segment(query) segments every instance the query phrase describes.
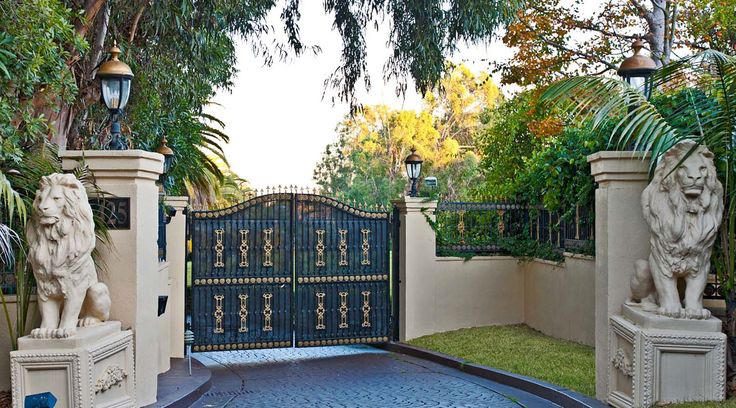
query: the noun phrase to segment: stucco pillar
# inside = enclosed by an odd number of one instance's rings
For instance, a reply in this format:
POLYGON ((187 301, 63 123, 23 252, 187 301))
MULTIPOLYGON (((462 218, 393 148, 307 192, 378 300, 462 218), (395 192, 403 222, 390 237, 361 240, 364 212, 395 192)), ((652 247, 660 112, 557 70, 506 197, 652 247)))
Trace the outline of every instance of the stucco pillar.
POLYGON ((68 151, 61 153, 63 170, 72 170, 81 162, 87 165, 95 177, 97 185, 105 192, 120 198, 129 198, 129 229, 110 229, 111 248, 100 248, 105 269, 98 271, 100 279, 109 286, 112 301, 111 320, 121 320, 123 329, 132 328, 134 332, 135 376, 137 403, 142 406, 154 403, 156 399, 159 349, 156 345, 159 340, 157 321, 159 270, 157 242, 158 214, 158 189, 156 182, 163 171, 163 155, 139 150, 120 151, 68 151))
POLYGON ((414 338, 420 333, 425 333, 424 328, 434 327, 433 314, 425 311, 435 309, 435 292, 431 264, 435 257, 435 234, 425 217, 425 213, 433 219, 437 201, 429 201, 425 198, 405 197, 392 203, 399 209, 400 217, 399 284, 399 340, 404 341, 414 338))
POLYGON ((611 359, 609 355, 608 322, 612 315, 621 313, 621 307, 630 293, 629 282, 635 260, 647 258, 649 253, 649 229, 642 216, 640 197, 642 192, 648 183, 649 158, 641 153, 628 151, 602 151, 588 156, 592 174, 598 186, 595 194, 596 242, 595 320, 596 386, 596 397, 604 401, 608 395, 607 384, 607 367, 611 359))
POLYGON ((165 203, 175 209, 176 213, 167 226, 167 260, 169 264, 169 295, 167 311, 170 315, 170 357, 177 358, 184 358, 185 305, 186 273, 186 222, 187 218, 186 209, 188 205, 188 197, 166 197, 165 203))

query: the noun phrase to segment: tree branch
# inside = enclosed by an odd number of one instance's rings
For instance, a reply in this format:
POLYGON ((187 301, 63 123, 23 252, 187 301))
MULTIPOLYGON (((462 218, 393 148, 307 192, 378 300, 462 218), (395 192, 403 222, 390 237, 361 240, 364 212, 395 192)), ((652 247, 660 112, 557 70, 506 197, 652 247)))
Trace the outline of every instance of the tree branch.
POLYGON ((651 25, 654 23, 652 13, 644 6, 637 0, 629 0, 632 5, 639 11, 640 16, 646 20, 649 25, 651 25))
POLYGON ((630 39, 634 40, 640 37, 636 35, 627 35, 609 31, 602 28, 597 27, 591 24, 587 24, 575 22, 575 26, 580 29, 589 30, 597 32, 607 36, 615 37, 625 39, 630 39))
MULTIPOLYGON (((558 43, 548 39, 540 34, 538 37, 541 41, 548 45, 556 48, 560 50, 568 52, 585 58, 590 61, 595 61, 604 65, 610 69, 616 70, 617 68, 615 65, 601 58, 594 55, 577 50, 574 50, 568 47, 563 44, 558 43)), ((523 23, 530 31, 535 31, 526 21, 523 23)))
POLYGON ((147 1, 143 1, 143 2, 141 6, 137 12, 134 18, 131 29, 129 34, 129 38, 128 43, 132 45, 138 26, 139 22, 146 7, 147 3, 147 1))
POLYGON ((85 7, 84 18, 80 20, 75 24, 75 28, 78 35, 82 37, 86 36, 87 32, 95 19, 98 13, 102 8, 106 4, 107 0, 87 0, 85 7))

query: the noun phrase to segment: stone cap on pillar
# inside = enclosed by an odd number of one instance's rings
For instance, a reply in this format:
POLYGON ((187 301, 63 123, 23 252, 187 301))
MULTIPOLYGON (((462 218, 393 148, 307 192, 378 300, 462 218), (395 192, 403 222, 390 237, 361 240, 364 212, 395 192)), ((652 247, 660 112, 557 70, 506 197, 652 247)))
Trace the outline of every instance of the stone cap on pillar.
POLYGON ((177 211, 185 209, 189 203, 189 197, 185 196, 165 196, 164 199, 164 203, 176 209, 177 211))
POLYGON ((426 210, 433 211, 437 208, 438 202, 437 200, 424 197, 412 197, 406 196, 400 199, 392 201, 392 204, 399 209, 400 213, 405 214, 411 212, 421 212, 422 210, 426 210))
POLYGON ((97 180, 112 178, 119 179, 145 179, 157 181, 164 168, 164 156, 158 153, 139 150, 68 150, 59 154, 62 161, 62 169, 66 171, 73 170, 82 162, 86 164, 97 180))
POLYGON ((650 161, 650 154, 637 151, 600 151, 590 155, 586 158, 591 167, 591 174, 597 183, 601 183, 613 181, 629 182, 634 181, 648 181, 648 173, 650 161))

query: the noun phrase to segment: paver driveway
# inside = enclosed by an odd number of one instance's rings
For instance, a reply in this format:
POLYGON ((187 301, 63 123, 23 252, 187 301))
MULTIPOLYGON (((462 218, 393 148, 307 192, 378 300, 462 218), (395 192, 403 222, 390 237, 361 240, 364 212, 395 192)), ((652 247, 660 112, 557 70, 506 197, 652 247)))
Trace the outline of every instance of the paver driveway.
POLYGON ((212 388, 192 406, 197 407, 494 407, 553 407, 557 406, 527 393, 427 361, 366 346, 358 345, 314 348, 236 351, 200 353, 193 355, 212 370, 212 388))

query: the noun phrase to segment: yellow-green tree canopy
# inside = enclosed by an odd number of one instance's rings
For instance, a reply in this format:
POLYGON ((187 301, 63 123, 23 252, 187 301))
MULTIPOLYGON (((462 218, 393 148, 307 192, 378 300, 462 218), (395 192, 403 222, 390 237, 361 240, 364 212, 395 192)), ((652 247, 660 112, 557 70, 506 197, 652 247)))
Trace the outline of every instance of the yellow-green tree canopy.
POLYGON ((475 75, 466 67, 461 65, 452 68, 442 79, 439 86, 425 95, 423 109, 418 112, 411 110, 394 110, 384 105, 366 106, 355 115, 346 117, 337 127, 339 138, 335 143, 328 145, 314 172, 314 178, 324 193, 371 204, 387 204, 392 199, 398 198, 407 187, 404 160, 413 147, 424 160, 422 175, 437 177, 440 183, 439 192, 445 194, 451 199, 465 196, 478 176, 477 168, 478 158, 472 147, 473 137, 480 124, 480 116, 487 108, 495 106, 499 98, 499 90, 489 78, 487 73, 475 75))

